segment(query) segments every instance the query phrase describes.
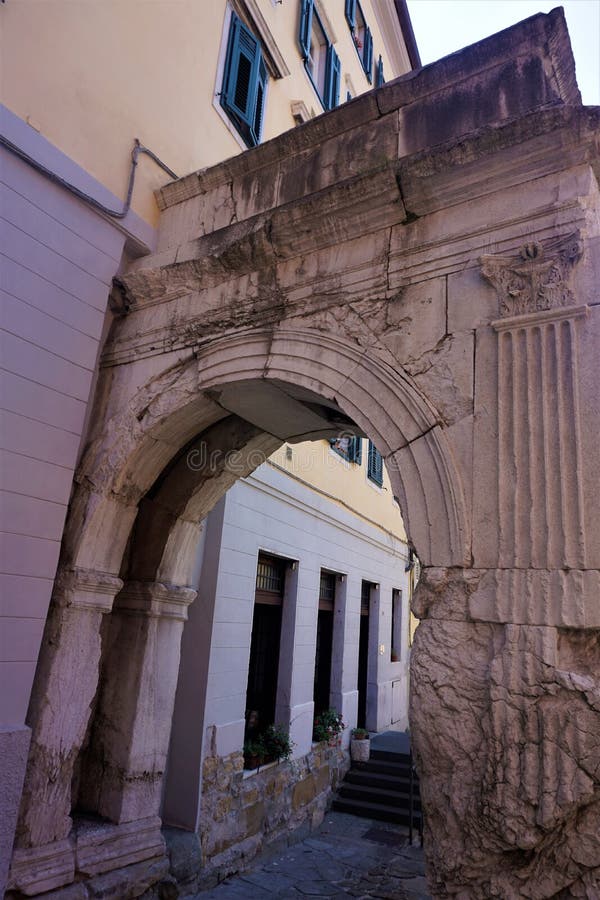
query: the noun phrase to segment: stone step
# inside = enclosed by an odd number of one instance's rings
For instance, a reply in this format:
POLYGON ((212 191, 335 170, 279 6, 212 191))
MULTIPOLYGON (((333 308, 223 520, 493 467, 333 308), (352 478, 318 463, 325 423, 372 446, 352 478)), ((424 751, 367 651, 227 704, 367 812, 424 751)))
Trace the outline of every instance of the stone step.
MULTIPOLYGON (((395 808, 400 811, 408 813, 410 806, 410 796, 408 791, 396 790, 368 785, 352 783, 345 780, 339 787, 338 797, 362 801, 395 808)), ((418 795, 413 795, 414 810, 420 810, 420 799, 418 795)))
MULTIPOLYGON (((410 780, 408 776, 402 777, 361 770, 356 770, 353 768, 346 774, 344 782, 397 792, 403 792, 408 793, 410 784, 410 780)), ((413 784, 414 793, 419 796, 419 783, 415 777, 413 784)))
MULTIPOLYGON (((362 817, 408 826, 410 821, 408 811, 400 810, 394 806, 355 800, 356 799, 346 799, 342 797, 337 797, 333 800, 332 809, 339 811, 362 817)), ((420 821, 420 812, 416 809, 413 815, 413 827, 418 828, 420 821)))
POLYGON ((382 760, 401 763, 409 766, 411 762, 411 756, 407 753, 401 753, 392 751, 376 749, 372 747, 370 751, 370 760, 382 760))
MULTIPOLYGON (((365 762, 352 762, 352 769, 354 770, 385 774, 400 777, 404 777, 408 778, 410 774, 410 766, 408 763, 376 758, 372 758, 365 762)), ((415 774, 415 780, 419 779, 415 774)))

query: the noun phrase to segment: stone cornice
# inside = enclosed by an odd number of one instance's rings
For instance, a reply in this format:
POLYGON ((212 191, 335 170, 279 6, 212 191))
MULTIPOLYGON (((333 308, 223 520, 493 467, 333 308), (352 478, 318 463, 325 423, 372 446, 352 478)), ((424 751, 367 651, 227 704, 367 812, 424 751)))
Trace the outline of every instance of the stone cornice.
MULTIPOLYGON (((565 170, 565 156, 571 165, 597 163, 600 143, 600 109, 557 107, 534 112, 522 119, 487 128, 463 140, 383 166, 270 210, 134 263, 122 278, 132 306, 172 300, 266 267, 274 268, 280 262, 395 225, 409 225, 412 218, 525 183, 530 177, 532 165, 544 174, 565 170), (520 147, 515 157, 514 146, 520 147)), ((490 222, 489 232, 497 228, 497 222, 490 222)))

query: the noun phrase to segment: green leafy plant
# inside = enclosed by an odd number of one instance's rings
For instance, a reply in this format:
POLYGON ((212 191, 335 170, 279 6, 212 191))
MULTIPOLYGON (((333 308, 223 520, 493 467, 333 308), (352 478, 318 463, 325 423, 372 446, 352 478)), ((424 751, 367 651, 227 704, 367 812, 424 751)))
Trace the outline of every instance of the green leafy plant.
POLYGON ((265 755, 267 759, 288 759, 291 755, 294 744, 290 739, 289 734, 283 727, 275 725, 269 725, 260 737, 265 750, 265 755))
POLYGON ((331 740, 341 733, 345 727, 341 714, 336 711, 333 707, 320 713, 315 717, 313 727, 313 740, 318 742, 331 740))
POLYGON ((256 768, 265 762, 266 754, 266 749, 261 735, 259 738, 247 740, 244 744, 243 750, 244 758, 244 764, 246 768, 256 768))
POLYGON ((355 728, 351 734, 352 739, 357 740, 364 740, 369 739, 369 733, 366 729, 362 728, 355 728))

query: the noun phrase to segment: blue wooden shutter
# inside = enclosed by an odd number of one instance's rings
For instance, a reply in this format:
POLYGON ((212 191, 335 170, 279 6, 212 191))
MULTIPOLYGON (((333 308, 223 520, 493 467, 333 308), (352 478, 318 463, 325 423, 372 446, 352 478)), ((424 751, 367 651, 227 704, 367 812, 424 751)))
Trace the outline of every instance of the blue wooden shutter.
POLYGON ((339 103, 339 98, 341 67, 339 58, 332 44, 329 44, 327 51, 327 57, 326 78, 324 104, 327 109, 334 109, 339 103))
POLYGON ((311 41, 312 21, 314 0, 301 0, 301 10, 299 36, 299 43, 303 58, 306 60, 309 56, 311 41))
POLYGON ((256 96, 261 55, 260 47, 257 40, 235 15, 232 19, 225 72, 224 93, 225 105, 235 112, 243 122, 253 129, 256 109, 256 96))
POLYGON ((345 0, 345 15, 349 25, 350 29, 354 30, 356 23, 356 0, 345 0))
POLYGON ((379 57, 376 69, 376 87, 382 86, 385 82, 382 57, 380 54, 379 57))
POLYGON ((366 26, 363 53, 363 65, 369 82, 372 82, 373 56, 373 38, 370 29, 366 26))

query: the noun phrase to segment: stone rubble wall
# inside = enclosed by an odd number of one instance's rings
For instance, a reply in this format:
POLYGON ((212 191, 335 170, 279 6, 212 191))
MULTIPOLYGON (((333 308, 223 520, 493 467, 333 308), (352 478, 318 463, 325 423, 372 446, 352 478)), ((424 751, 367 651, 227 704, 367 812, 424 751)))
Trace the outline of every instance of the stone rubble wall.
POLYGON ((337 746, 332 747, 320 742, 306 756, 261 768, 252 775, 244 777, 243 755, 237 752, 225 757, 209 756, 204 760, 202 808, 200 835, 203 863, 203 876, 216 883, 225 877, 244 868, 259 851, 277 846, 285 846, 299 828, 298 838, 321 824, 332 794, 350 766, 348 753, 337 746))

